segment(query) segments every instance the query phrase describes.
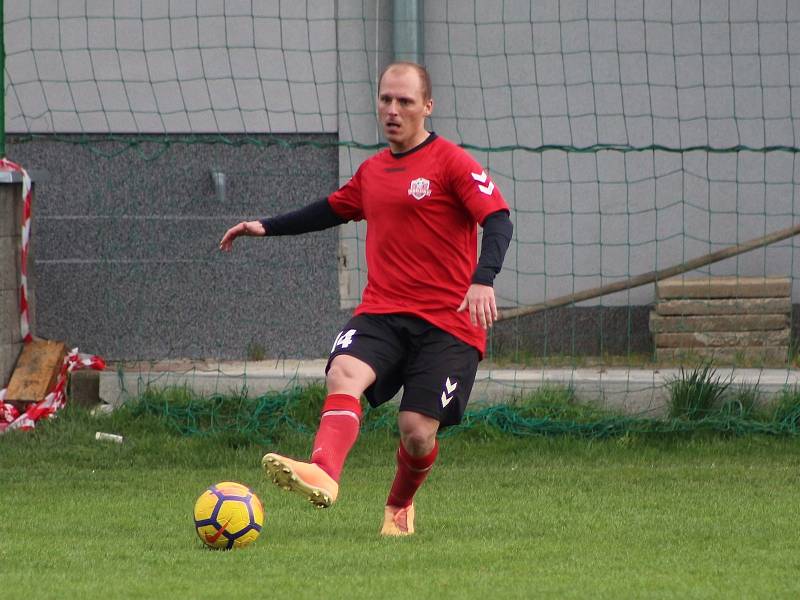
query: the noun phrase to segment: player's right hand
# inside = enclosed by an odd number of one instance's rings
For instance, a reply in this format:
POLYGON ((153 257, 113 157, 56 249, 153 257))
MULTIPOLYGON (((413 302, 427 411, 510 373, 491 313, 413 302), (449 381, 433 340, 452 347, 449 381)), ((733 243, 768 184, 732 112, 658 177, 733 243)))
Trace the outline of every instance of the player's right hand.
POLYGON ((227 230, 219 244, 219 249, 224 252, 230 252, 232 248, 233 240, 240 236, 266 236, 266 231, 263 225, 260 221, 250 221, 246 222, 241 222, 227 230))
POLYGON ((497 320, 498 316, 494 291, 493 287, 474 283, 469 287, 465 296, 457 310, 457 313, 468 309, 470 320, 473 326, 480 327, 485 330, 492 327, 493 323, 497 320))

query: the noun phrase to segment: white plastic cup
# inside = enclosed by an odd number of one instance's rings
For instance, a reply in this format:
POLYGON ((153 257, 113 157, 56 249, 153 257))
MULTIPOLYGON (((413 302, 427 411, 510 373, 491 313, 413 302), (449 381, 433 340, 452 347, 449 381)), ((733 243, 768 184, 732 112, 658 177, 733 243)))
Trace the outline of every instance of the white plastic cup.
POLYGON ((102 432, 98 431, 95 436, 95 439, 99 441, 108 441, 120 444, 124 443, 124 438, 120 435, 102 432))

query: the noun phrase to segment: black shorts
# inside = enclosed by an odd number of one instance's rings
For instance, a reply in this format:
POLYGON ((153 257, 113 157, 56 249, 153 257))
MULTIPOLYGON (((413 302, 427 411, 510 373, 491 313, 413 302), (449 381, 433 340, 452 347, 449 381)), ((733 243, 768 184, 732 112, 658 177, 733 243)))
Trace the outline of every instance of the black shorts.
POLYGON ((355 357, 368 364, 376 373, 376 380, 364 393, 371 406, 376 407, 393 398, 400 388, 404 389, 399 409, 420 413, 438 420, 442 426, 455 425, 461 421, 474 381, 479 360, 479 350, 439 328, 415 316, 394 314, 378 315, 372 314, 353 316, 336 338, 326 368, 327 372, 334 357, 343 354, 355 357))

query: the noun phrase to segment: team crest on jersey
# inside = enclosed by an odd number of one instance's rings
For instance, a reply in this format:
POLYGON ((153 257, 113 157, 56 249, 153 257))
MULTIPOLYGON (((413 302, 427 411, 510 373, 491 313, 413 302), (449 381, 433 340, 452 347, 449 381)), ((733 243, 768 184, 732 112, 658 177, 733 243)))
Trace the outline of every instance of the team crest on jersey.
POLYGON ((430 181, 424 178, 419 178, 412 181, 409 189, 407 193, 419 201, 426 197, 431 195, 430 181))

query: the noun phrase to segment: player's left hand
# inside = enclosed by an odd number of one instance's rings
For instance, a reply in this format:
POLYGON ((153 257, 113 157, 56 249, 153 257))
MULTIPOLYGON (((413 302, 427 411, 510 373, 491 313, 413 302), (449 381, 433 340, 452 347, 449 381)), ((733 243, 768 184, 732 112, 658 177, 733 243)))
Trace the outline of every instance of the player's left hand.
POLYGON ((219 249, 224 252, 231 252, 233 241, 240 236, 266 236, 267 233, 263 225, 260 221, 251 221, 247 222, 241 222, 227 230, 219 244, 219 249))
POLYGON ((475 326, 479 326, 485 329, 490 328, 497 319, 498 314, 496 304, 494 290, 491 286, 472 283, 469 288, 457 311, 458 312, 468 309, 471 323, 475 326))

